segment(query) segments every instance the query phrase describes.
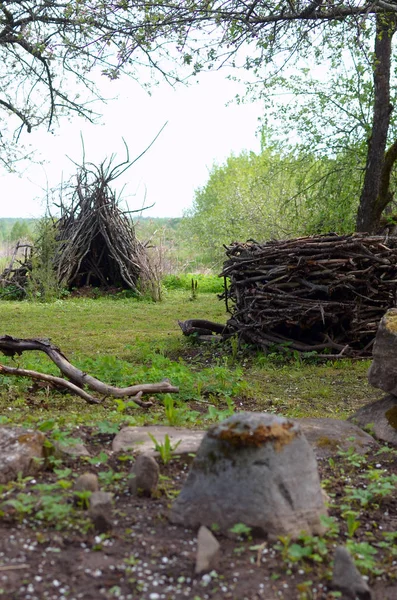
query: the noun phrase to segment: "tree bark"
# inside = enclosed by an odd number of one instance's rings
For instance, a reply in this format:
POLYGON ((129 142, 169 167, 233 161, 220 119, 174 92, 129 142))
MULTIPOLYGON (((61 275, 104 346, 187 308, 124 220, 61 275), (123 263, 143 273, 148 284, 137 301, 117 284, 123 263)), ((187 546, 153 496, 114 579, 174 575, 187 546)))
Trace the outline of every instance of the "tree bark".
POLYGON ((385 154, 392 107, 390 103, 390 81, 392 46, 392 39, 397 27, 395 14, 378 14, 376 20, 376 34, 374 54, 374 96, 373 119, 371 136, 368 142, 368 149, 366 167, 363 188, 361 194, 355 229, 360 232, 367 232, 372 233, 378 229, 381 216, 384 209, 391 200, 391 195, 389 190, 390 172, 387 177, 387 170, 389 166, 385 164, 385 154), (385 192, 385 182, 388 186, 385 192))

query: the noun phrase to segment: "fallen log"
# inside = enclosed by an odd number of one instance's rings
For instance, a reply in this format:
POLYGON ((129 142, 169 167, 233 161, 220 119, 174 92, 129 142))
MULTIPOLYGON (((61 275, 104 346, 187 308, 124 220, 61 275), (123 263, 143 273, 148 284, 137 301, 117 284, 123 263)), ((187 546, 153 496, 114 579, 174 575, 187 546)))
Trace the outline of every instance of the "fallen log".
POLYGON ((206 320, 200 319, 189 319, 184 321, 178 321, 178 325, 179 325, 184 335, 189 336, 195 334, 199 336, 210 336, 214 335, 221 336, 223 340, 227 336, 233 335, 235 332, 227 325, 222 324, 206 320))
POLYGON ((55 363, 67 380, 34 371, 0 365, 0 373, 29 377, 46 381, 57 386, 61 386, 78 395, 90 403, 97 403, 101 402, 82 389, 86 386, 105 397, 111 396, 116 398, 129 397, 139 406, 148 407, 152 403, 140 401, 142 394, 169 393, 179 393, 179 388, 174 386, 167 380, 152 384, 139 384, 121 388, 107 384, 75 367, 69 361, 59 348, 52 344, 49 340, 35 338, 27 339, 15 338, 8 335, 0 336, 0 350, 4 355, 13 357, 29 350, 42 351, 55 363))

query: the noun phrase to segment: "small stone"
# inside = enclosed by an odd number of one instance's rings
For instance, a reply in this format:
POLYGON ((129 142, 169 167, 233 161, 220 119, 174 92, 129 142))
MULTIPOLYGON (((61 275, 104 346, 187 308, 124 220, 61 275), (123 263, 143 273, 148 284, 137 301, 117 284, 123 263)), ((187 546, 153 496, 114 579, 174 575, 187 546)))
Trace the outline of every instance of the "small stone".
POLYGON ((213 570, 217 568, 219 560, 220 549, 220 545, 209 529, 205 526, 201 526, 198 532, 197 545, 197 550, 195 572, 197 574, 205 573, 213 570))
POLYGON ((45 435, 39 431, 35 431, 23 428, 2 426, 0 429, 0 484, 4 484, 12 480, 17 479, 18 475, 24 477, 35 474, 41 467, 45 455, 44 448, 45 435))
POLYGON ((90 504, 89 513, 95 528, 98 533, 106 533, 112 529, 113 494, 101 491, 96 491, 91 494, 89 502, 90 504))
POLYGON ((79 476, 76 481, 74 485, 74 491, 88 491, 95 492, 99 490, 99 484, 97 475, 92 473, 87 472, 79 476))
POLYGON ((370 429, 374 436, 378 439, 397 446, 397 398, 390 394, 381 399, 367 404, 358 409, 354 414, 349 417, 349 420, 361 427, 370 429))
POLYGON ((151 456, 147 454, 140 454, 137 458, 132 467, 129 474, 129 487, 131 494, 138 495, 151 496, 157 487, 159 476, 159 467, 155 459, 151 456))
POLYGON ((342 592, 342 600, 372 600, 372 595, 367 583, 358 571, 350 554, 346 548, 341 546, 337 548, 335 553, 333 573, 331 587, 336 590, 342 592))

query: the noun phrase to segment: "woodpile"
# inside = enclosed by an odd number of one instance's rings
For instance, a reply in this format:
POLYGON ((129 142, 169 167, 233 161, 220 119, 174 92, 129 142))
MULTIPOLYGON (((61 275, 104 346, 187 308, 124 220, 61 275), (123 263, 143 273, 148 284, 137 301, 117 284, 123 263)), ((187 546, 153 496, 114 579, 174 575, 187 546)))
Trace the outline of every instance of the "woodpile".
POLYGON ((231 316, 227 323, 228 331, 235 331, 242 341, 259 347, 268 352, 274 350, 296 351, 300 353, 316 352, 325 356, 352 357, 370 356, 373 343, 380 319, 387 309, 396 306, 397 280, 397 237, 377 236, 359 234, 340 236, 332 233, 326 235, 263 243, 249 242, 232 244, 226 248, 227 259, 221 274, 225 279, 225 290, 224 297, 227 309, 231 316), (226 284, 227 277, 230 281, 228 288, 226 284))
POLYGON ((20 241, 17 241, 12 253, 8 266, 3 271, 0 275, 0 289, 3 288, 1 294, 3 298, 9 295, 20 298, 26 295, 27 278, 32 269, 32 253, 33 249, 32 244, 27 244, 20 241))
POLYGON ((146 249, 136 238, 134 228, 129 215, 132 211, 124 212, 119 208, 117 199, 109 184, 122 172, 122 165, 112 168, 110 163, 98 165, 84 164, 78 170, 76 183, 67 204, 60 203, 61 217, 56 224, 56 236, 58 247, 54 263, 58 281, 60 285, 67 288, 89 286, 106 288, 111 287, 131 289, 139 293, 145 288, 156 289, 156 278, 150 266, 146 249))
MULTIPOLYGON (((69 289, 90 286, 106 289, 130 289, 138 294, 149 293, 153 300, 160 300, 160 286, 157 275, 151 265, 146 247, 137 240, 130 214, 137 211, 122 211, 114 191, 110 186, 111 182, 124 172, 130 165, 128 158, 126 162, 113 167, 111 159, 97 166, 89 163, 84 163, 78 169, 76 179, 67 189, 62 191, 59 203, 54 205, 60 210, 60 218, 47 218, 53 231, 50 236, 54 241, 53 254, 50 258, 57 285, 61 288, 69 289), (63 194, 68 199, 63 201, 63 194)), ((19 260, 15 252, 10 265, 0 276, 0 285, 4 288, 17 289, 22 296, 26 295, 30 276, 35 265, 41 267, 43 262, 42 249, 48 255, 46 240, 39 239, 33 248, 27 250, 23 261, 19 260)))

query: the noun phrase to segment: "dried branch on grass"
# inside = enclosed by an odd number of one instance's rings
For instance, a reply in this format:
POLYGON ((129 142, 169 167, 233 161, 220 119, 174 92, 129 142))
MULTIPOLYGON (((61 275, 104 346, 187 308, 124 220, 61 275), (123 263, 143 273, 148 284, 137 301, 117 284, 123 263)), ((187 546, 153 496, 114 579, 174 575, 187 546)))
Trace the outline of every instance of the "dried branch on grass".
POLYGON ((61 350, 47 340, 34 338, 30 339, 20 339, 6 335, 0 337, 0 352, 8 356, 21 355, 24 351, 35 350, 44 352, 57 366, 61 372, 68 380, 33 371, 0 365, 0 373, 29 377, 48 382, 57 386, 61 386, 78 395, 90 403, 99 403, 100 401, 86 392, 83 388, 87 387, 106 397, 110 396, 118 398, 129 397, 137 404, 144 407, 152 406, 150 402, 144 402, 140 399, 143 394, 168 393, 178 393, 180 389, 172 385, 168 380, 153 384, 139 384, 121 388, 109 385, 81 371, 70 363, 61 350))

